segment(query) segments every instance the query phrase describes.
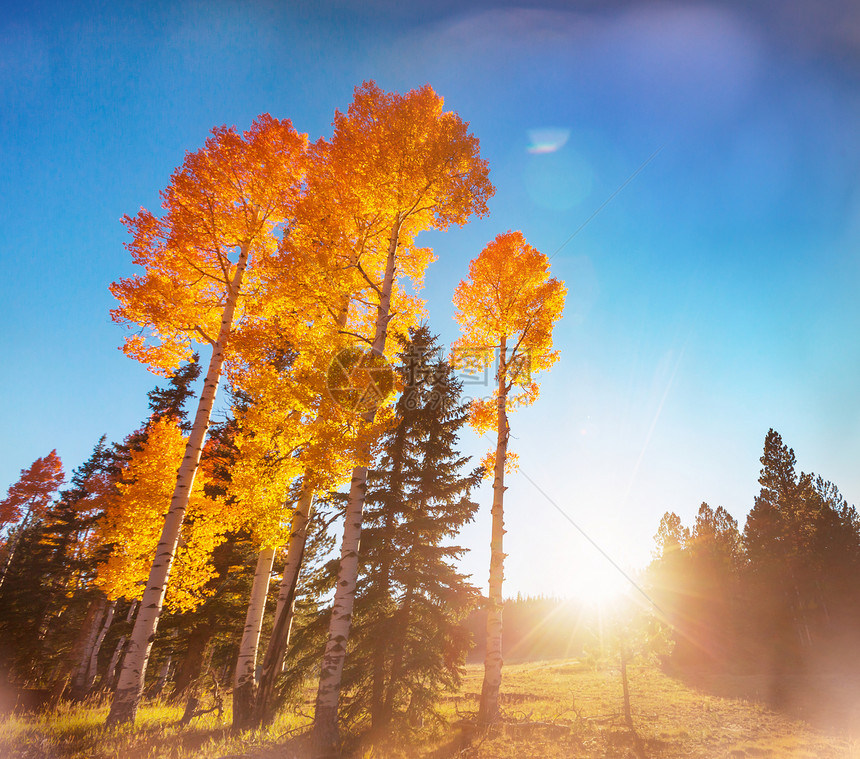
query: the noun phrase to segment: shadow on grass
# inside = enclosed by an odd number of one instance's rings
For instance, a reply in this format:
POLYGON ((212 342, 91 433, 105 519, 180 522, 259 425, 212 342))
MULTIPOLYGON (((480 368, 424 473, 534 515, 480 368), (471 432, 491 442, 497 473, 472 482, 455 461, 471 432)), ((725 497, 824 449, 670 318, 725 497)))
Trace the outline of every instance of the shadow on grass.
POLYGON ((856 717, 860 704, 860 679, 857 672, 835 673, 795 674, 770 671, 751 674, 717 673, 703 670, 671 670, 665 673, 687 686, 713 696, 757 702, 789 718, 803 721, 826 732, 836 732, 860 738, 860 725, 856 717))
POLYGON ((422 759, 449 759, 493 756, 493 745, 505 745, 505 756, 537 757, 541 747, 554 750, 552 756, 561 755, 554 752, 561 751, 565 756, 590 757, 629 757, 633 759, 657 759, 664 756, 670 744, 662 740, 642 737, 633 726, 610 726, 597 728, 586 725, 574 726, 542 723, 503 722, 482 734, 474 724, 461 724, 456 734, 448 741, 431 752, 421 754, 422 759))

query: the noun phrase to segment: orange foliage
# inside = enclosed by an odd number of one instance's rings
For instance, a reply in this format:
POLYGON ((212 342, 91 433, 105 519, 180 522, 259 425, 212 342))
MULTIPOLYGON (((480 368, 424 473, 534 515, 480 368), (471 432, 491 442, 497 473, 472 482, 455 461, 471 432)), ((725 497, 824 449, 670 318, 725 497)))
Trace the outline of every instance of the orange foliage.
MULTIPOLYGON (((428 86, 402 94, 384 92, 372 82, 363 83, 346 113, 336 112, 332 140, 320 140, 310 147, 306 191, 296 207, 294 223, 282 240, 276 264, 266 268, 266 299, 255 300, 254 320, 246 320, 233 338, 234 356, 228 370, 232 382, 250 395, 254 402, 244 414, 238 444, 242 455, 233 477, 232 494, 248 509, 262 534, 278 535, 283 510, 279 500, 291 478, 311 472, 316 479, 311 489, 330 489, 347 480, 356 463, 366 463, 378 434, 390 422, 390 409, 380 409, 372 426, 332 401, 326 387, 326 372, 334 354, 354 344, 366 350, 374 341, 380 309, 386 310, 383 288, 387 259, 393 245, 396 257, 396 274, 385 318, 388 334, 405 333, 424 316, 424 303, 418 296, 426 267, 433 259, 432 250, 414 245, 415 236, 422 230, 465 223, 472 214, 485 215, 492 191, 486 161, 480 158, 478 142, 458 115, 443 110, 443 100, 428 86)), ((397 341, 387 340, 385 353, 392 359, 397 341)))
MULTIPOLYGON (((134 450, 117 486, 118 493, 107 498, 105 513, 98 525, 95 538, 99 544, 113 546, 109 558, 99 569, 96 582, 110 598, 141 598, 163 526, 163 513, 172 496, 175 480, 170 474, 178 469, 184 453, 186 441, 173 418, 162 418, 147 425, 147 441, 140 450, 134 450)), ((208 499, 203 492, 205 473, 202 469, 195 480, 166 599, 167 607, 181 611, 193 609, 205 598, 204 586, 215 574, 210 560, 213 549, 223 541, 225 533, 233 524, 232 512, 221 502, 208 499)))
POLYGON ((164 215, 160 218, 145 209, 123 221, 134 238, 126 245, 135 263, 146 271, 113 284, 110 289, 121 305, 111 312, 113 320, 140 331, 128 336, 123 350, 158 374, 166 374, 191 355, 193 342, 213 342, 217 339, 226 300, 231 291, 237 249, 248 253, 249 269, 242 291, 253 294, 257 288, 255 281, 277 248, 279 228, 291 218, 304 174, 307 135, 297 135, 289 120, 280 121, 264 113, 242 136, 234 128, 216 127, 202 149, 186 155, 183 165, 173 174, 170 186, 161 193, 164 215))
MULTIPOLYGON (((509 232, 499 235, 470 263, 469 278, 458 285, 453 300, 457 310, 456 319, 464 335, 452 347, 452 359, 457 365, 469 368, 484 368, 498 358, 503 342, 505 347, 503 379, 506 411, 532 403, 538 397, 539 387, 533 376, 539 371, 550 368, 558 359, 558 352, 553 350, 552 331, 563 310, 566 287, 556 279, 549 276, 549 258, 525 242, 522 232, 509 232)), ((495 428, 497 418, 498 386, 489 398, 472 401, 470 423, 481 433, 495 428)))
MULTIPOLYGON (((320 302, 319 316, 335 323, 347 310, 349 324, 331 329, 355 337, 366 347, 372 344, 387 259, 392 242, 396 249, 396 277, 387 329, 404 335, 424 314, 423 302, 417 297, 427 265, 434 259, 432 250, 414 245, 419 231, 465 224, 472 215, 487 215, 487 201, 494 193, 486 161, 480 158, 478 141, 457 114, 443 110, 443 100, 428 85, 404 94, 383 92, 373 81, 356 88, 354 98, 346 113, 336 111, 331 141, 321 139, 311 146, 307 190, 297 210, 296 227, 282 243, 280 281, 310 289, 308 300, 320 302)), ((314 329, 321 329, 320 319, 314 318, 314 329)))
MULTIPOLYGON (((488 451, 482 458, 480 463, 483 470, 483 479, 492 480, 494 476, 495 458, 495 451, 488 451)), ((504 472, 506 475, 517 471, 519 466, 519 456, 513 452, 507 451, 505 456, 504 467, 504 472)))
POLYGON ((52 498, 65 479, 61 460, 56 451, 52 450, 48 455, 39 458, 28 468, 21 471, 20 479, 8 489, 6 498, 0 502, 0 527, 18 522, 21 518, 30 515, 36 518, 42 518, 52 498))

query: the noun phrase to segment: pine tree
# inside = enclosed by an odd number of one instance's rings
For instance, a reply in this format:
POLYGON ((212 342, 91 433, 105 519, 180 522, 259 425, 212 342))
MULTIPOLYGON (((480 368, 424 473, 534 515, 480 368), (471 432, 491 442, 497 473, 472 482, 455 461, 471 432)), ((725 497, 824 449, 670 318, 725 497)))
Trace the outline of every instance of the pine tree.
POLYGON ((720 505, 714 510, 706 503, 701 503, 687 546, 687 562, 685 582, 687 590, 686 606, 682 624, 685 634, 675 650, 676 660, 685 654, 697 665, 726 666, 735 647, 736 637, 736 623, 741 617, 738 601, 740 582, 739 574, 742 560, 741 539, 736 520, 720 505))
POLYGON ((40 542, 45 551, 43 567, 44 576, 40 584, 45 601, 43 646, 42 657, 48 661, 64 650, 67 655, 58 664, 54 684, 58 697, 65 687, 65 681, 73 675, 72 698, 83 697, 91 686, 95 674, 90 665, 97 658, 103 637, 102 629, 105 624, 110 625, 114 607, 93 584, 97 565, 107 557, 107 548, 99 544, 95 537, 95 527, 115 489, 117 460, 116 451, 106 444, 106 439, 103 435, 96 444, 90 457, 72 473, 70 488, 61 492, 60 497, 45 516, 40 542))
POLYGON ((399 375, 405 388, 395 408, 395 425, 384 437, 379 464, 368 473, 365 520, 360 551, 360 576, 355 605, 355 619, 345 674, 349 694, 346 716, 348 720, 370 715, 374 732, 381 735, 396 723, 399 728, 431 707, 441 689, 456 687, 470 642, 464 619, 477 599, 477 591, 453 565, 465 550, 451 543, 463 525, 472 519, 478 506, 468 496, 482 475, 480 468, 463 475, 468 459, 456 451, 459 432, 468 419, 468 407, 460 399, 461 387, 449 365, 440 358, 435 340, 426 326, 413 330, 400 355, 399 375))

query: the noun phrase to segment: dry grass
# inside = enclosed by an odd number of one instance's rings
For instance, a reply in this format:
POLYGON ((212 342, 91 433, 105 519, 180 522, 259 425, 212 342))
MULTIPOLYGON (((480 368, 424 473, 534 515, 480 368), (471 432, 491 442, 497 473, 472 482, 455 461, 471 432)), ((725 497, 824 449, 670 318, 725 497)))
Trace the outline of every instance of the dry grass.
MULTIPOLYGON (((476 711, 483 669, 470 666, 460 693, 449 696, 440 707, 449 725, 430 724, 413 734, 399 736, 390 745, 355 749, 361 759, 555 759, 615 757, 682 759, 745 759, 755 757, 822 759, 860 757, 860 742, 842 734, 822 732, 807 724, 787 718, 752 701, 713 696, 686 686, 648 665, 629 667, 634 731, 623 723, 620 679, 617 670, 592 670, 572 660, 511 665, 505 667, 502 691, 503 724, 488 736, 468 736, 469 721, 476 711)), ((213 713, 197 719, 185 730, 177 726, 182 709, 156 705, 142 707, 135 728, 109 732, 103 729, 107 707, 67 706, 50 715, 37 718, 10 718, 0 723, 0 756, 10 759, 186 759, 193 757, 203 759, 301 759, 304 752, 301 738, 290 737, 308 723, 307 717, 285 713, 267 732, 230 736, 228 713, 219 719, 213 713)))

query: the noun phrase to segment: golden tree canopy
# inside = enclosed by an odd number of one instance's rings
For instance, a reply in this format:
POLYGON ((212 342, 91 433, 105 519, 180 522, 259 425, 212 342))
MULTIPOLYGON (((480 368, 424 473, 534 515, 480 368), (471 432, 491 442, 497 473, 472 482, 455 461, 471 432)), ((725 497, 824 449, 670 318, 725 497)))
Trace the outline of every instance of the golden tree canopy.
MULTIPOLYGON (((463 335, 452 347, 453 359, 460 368, 484 369, 498 358, 505 369, 504 390, 507 407, 529 405, 538 396, 538 385, 533 376, 538 372, 551 367, 558 360, 558 352, 553 349, 552 333, 555 322, 561 317, 566 291, 564 284, 551 276, 548 257, 526 243, 523 233, 510 231, 499 235, 470 263, 469 277, 458 285, 453 300, 457 310, 456 318, 463 335), (519 393, 511 394, 512 388, 519 388, 519 393)), ((472 422, 481 432, 494 426, 498 390, 497 386, 491 398, 474 401, 472 408, 472 422)))
POLYGON ((144 208, 135 216, 122 219, 134 238, 127 245, 134 262, 146 271, 111 285, 111 292, 121 303, 112 313, 113 320, 139 330, 127 337, 124 349, 127 354, 149 365, 152 371, 163 375, 192 354, 192 341, 214 343, 235 270, 237 250, 248 255, 248 271, 243 291, 256 295, 256 278, 276 249, 282 230, 292 217, 294 204, 301 191, 306 159, 307 136, 297 134, 289 120, 277 120, 264 113, 243 135, 228 127, 215 128, 202 149, 187 154, 182 165, 173 175, 169 187, 161 193, 164 215, 159 218, 144 208))
MULTIPOLYGON (((175 420, 169 417, 164 417, 148 424, 146 441, 140 449, 132 450, 130 461, 123 470, 116 494, 107 500, 105 512, 97 527, 97 542, 112 547, 110 556, 99 568, 96 582, 110 598, 141 598, 163 526, 163 514, 174 488, 174 479, 169 475, 176 471, 182 460, 186 442, 175 420)), ((212 552, 224 539, 225 533, 235 526, 236 516, 233 510, 221 501, 207 498, 204 493, 205 471, 195 479, 166 601, 168 608, 184 611, 194 609, 206 596, 205 584, 216 574, 211 561, 212 552)))

